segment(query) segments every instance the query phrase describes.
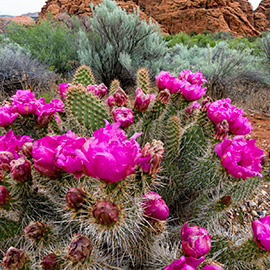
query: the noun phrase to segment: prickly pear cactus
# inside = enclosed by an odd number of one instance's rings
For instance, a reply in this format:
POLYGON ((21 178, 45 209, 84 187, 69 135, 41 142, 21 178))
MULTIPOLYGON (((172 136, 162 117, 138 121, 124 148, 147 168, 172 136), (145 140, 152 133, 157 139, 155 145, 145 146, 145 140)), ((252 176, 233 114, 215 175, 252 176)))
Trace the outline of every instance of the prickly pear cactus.
POLYGON ((251 125, 243 115, 243 111, 231 104, 229 99, 214 101, 210 98, 202 99, 206 91, 204 78, 200 72, 182 71, 177 78, 163 70, 156 78, 156 88, 150 88, 149 72, 145 69, 138 70, 137 83, 134 87, 135 99, 129 98, 117 80, 112 81, 109 92, 104 84, 97 85, 89 67, 83 66, 77 70, 73 82, 59 85, 59 93, 61 100, 57 98, 48 103, 42 99, 36 100, 30 90, 21 90, 0 108, 0 163, 0 249, 3 253, 1 265, 2 269, 128 269, 181 269, 186 266, 192 269, 256 269, 265 270, 270 264, 269 253, 270 219, 267 215, 250 223, 244 221, 244 213, 233 214, 242 202, 252 198, 261 185, 264 176, 269 177, 269 163, 267 155, 263 156, 263 151, 255 146, 255 141, 244 137, 251 132, 251 125), (240 220, 238 224, 227 223, 228 219, 234 222, 231 216, 240 220), (187 222, 194 223, 189 228, 187 222))

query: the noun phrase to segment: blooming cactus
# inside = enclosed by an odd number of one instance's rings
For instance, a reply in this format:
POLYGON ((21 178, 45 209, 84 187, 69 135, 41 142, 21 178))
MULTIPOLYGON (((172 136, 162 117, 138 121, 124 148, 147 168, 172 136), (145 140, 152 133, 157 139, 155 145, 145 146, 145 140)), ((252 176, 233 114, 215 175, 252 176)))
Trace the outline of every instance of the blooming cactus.
POLYGON ((134 119, 133 113, 131 109, 124 107, 120 107, 112 109, 112 113, 114 121, 116 122, 120 122, 121 126, 121 127, 125 128, 130 126, 132 123, 134 119))
POLYGON ((180 259, 176 259, 169 265, 162 269, 163 270, 196 270, 196 267, 200 265, 205 259, 203 256, 197 259, 197 258, 181 256, 180 259))
POLYGON ((254 240, 259 247, 264 250, 270 251, 270 216, 266 216, 255 220, 252 224, 252 228, 254 236, 254 240))
POLYGON ((182 228, 181 230, 182 244, 182 248, 185 254, 185 255, 195 257, 197 258, 205 255, 210 251, 211 247, 211 240, 210 236, 205 228, 196 226, 189 227, 187 223, 185 223, 182 228))
POLYGON ((108 91, 108 89, 103 83, 99 85, 90 85, 86 86, 86 90, 91 93, 98 97, 99 98, 103 98, 106 94, 108 91))
POLYGON ((207 82, 205 78, 202 74, 200 70, 198 72, 194 73, 191 72, 191 70, 184 70, 179 73, 179 79, 181 80, 185 80, 191 84, 196 84, 200 85, 205 82, 207 82))
POLYGON ((120 122, 111 124, 107 122, 105 128, 100 128, 93 133, 93 137, 89 138, 86 143, 82 146, 81 150, 75 150, 76 154, 80 157, 83 163, 83 171, 86 175, 94 177, 103 181, 108 184, 125 179, 128 175, 134 172, 137 162, 141 155, 141 150, 139 145, 135 140, 140 134, 137 133, 127 140, 127 136, 124 131, 120 129, 120 122))
POLYGON ((264 151, 255 146, 256 139, 251 140, 247 140, 242 136, 235 136, 233 140, 228 140, 224 139, 222 142, 215 145, 214 150, 221 159, 221 163, 225 170, 235 178, 239 178, 241 177, 245 179, 248 177, 257 176, 263 176, 259 172, 262 168, 261 163, 261 159, 264 151))
POLYGON ((174 75, 170 75, 169 72, 161 71, 159 75, 157 76, 156 77, 156 83, 159 89, 160 90, 164 90, 165 88, 169 90, 171 95, 172 94, 178 92, 181 86, 181 81, 173 76, 174 75))
POLYGON ((19 114, 15 112, 15 109, 11 106, 5 105, 7 106, 4 106, 0 107, 0 127, 5 127, 9 125, 16 119, 19 114))
POLYGON ((187 101, 194 101, 199 100, 204 94, 205 96, 206 91, 206 87, 204 88, 203 89, 200 85, 194 84, 196 85, 193 85, 188 82, 184 80, 181 83, 180 89, 180 93, 184 96, 187 101))
POLYGON ((165 202, 160 195, 154 192, 150 191, 146 194, 145 194, 142 200, 144 212, 145 215, 151 219, 161 220, 165 220, 168 218, 169 214, 169 209, 165 202))

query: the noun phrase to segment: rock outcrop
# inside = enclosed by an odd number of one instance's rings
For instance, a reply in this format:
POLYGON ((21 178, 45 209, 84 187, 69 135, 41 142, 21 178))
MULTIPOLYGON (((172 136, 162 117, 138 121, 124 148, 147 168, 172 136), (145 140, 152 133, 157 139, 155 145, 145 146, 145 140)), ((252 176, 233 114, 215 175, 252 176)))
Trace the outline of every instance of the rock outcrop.
POLYGON ((264 20, 265 22, 264 29, 260 31, 266 30, 269 31, 270 31, 270 0, 262 0, 259 5, 257 9, 256 8, 255 17, 256 15, 259 19, 260 23, 261 26, 263 23, 264 20))
MULTIPOLYGON (((128 12, 133 12, 134 8, 140 7, 140 18, 145 19, 154 18, 159 24, 165 32, 172 33, 178 33, 182 31, 189 33, 193 32, 198 33, 202 33, 205 31, 213 32, 222 31, 231 32, 235 35, 258 36, 265 28, 265 20, 263 14, 254 14, 252 6, 247 0, 140 0, 124 1, 117 1, 120 6, 128 12)), ((49 12, 57 16, 63 12, 80 16, 87 15, 91 15, 90 3, 97 4, 102 0, 47 0, 38 16, 43 19, 49 12)), ((269 3, 270 9, 270 0, 262 0, 269 3)))

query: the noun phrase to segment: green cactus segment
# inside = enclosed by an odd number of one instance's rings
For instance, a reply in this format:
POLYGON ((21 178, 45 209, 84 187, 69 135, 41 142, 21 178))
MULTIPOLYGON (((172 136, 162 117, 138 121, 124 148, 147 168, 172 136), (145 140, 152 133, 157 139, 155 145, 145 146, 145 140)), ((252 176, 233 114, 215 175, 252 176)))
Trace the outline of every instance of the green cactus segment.
POLYGON ((73 82, 73 84, 82 84, 83 86, 94 85, 95 83, 95 79, 89 67, 85 66, 80 66, 77 70, 74 77, 73 82))
POLYGON ((68 90, 67 95, 67 105, 69 113, 71 113, 73 118, 77 119, 77 121, 88 129, 94 131, 104 126, 104 119, 109 120, 109 117, 104 108, 104 107, 100 101, 90 93, 82 87, 78 86, 79 87, 72 87, 68 90))
POLYGON ((175 158, 177 155, 179 150, 180 140, 181 126, 180 122, 180 118, 177 116, 173 116, 168 119, 167 126, 166 130, 167 130, 165 142, 166 155, 171 159, 175 158))
POLYGON ((244 242, 240 245, 236 245, 235 241, 230 241, 224 237, 218 236, 212 236, 211 239, 212 248, 209 255, 218 254, 216 258, 219 262, 226 265, 227 269, 235 269, 256 270, 262 269, 261 265, 269 253, 266 251, 259 248, 253 239, 249 239, 244 242))
POLYGON ((215 128, 215 124, 208 119, 207 114, 206 112, 200 110, 199 114, 198 115, 198 119, 197 121, 199 125, 203 127, 203 132, 204 130, 205 136, 206 136, 212 139, 214 138, 215 128))
MULTIPOLYGON (((49 122, 48 129, 51 130, 56 134, 60 134, 61 133, 60 128, 60 127, 57 122, 55 118, 56 117, 52 117, 49 122)), ((58 116, 59 118, 61 117, 59 116, 58 116)))
POLYGON ((148 94, 149 93, 150 85, 149 75, 147 69, 143 68, 142 68, 138 70, 137 75, 137 87, 142 89, 141 90, 145 93, 146 94, 148 94))
POLYGON ((0 243, 3 240, 10 238, 11 238, 17 234, 20 229, 20 224, 19 224, 12 220, 0 217, 0 243))
POLYGON ((151 121, 155 120, 160 117, 163 112, 165 111, 166 105, 167 104, 162 103, 160 100, 156 99, 153 107, 151 111, 147 113, 146 119, 144 120, 144 124, 150 124, 151 122, 151 121))
POLYGON ((116 91, 119 86, 120 88, 120 81, 116 79, 114 80, 113 80, 110 86, 110 90, 109 91, 110 95, 113 95, 116 91))

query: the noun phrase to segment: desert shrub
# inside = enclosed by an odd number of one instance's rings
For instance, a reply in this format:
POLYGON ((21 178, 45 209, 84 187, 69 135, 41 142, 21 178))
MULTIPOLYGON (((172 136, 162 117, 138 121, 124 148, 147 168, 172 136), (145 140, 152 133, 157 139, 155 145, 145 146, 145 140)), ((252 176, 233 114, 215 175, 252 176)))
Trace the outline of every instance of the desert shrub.
POLYGON ((62 23, 53 21, 49 19, 47 20, 40 20, 40 22, 31 27, 25 28, 21 26, 14 23, 8 25, 6 29, 6 34, 12 41, 17 43, 25 48, 30 51, 34 58, 43 63, 49 66, 50 68, 58 73, 63 73, 71 68, 69 61, 77 59, 75 36, 77 35, 70 30, 67 26, 62 23))
POLYGON ((0 84, 1 98, 3 98, 7 95, 11 95, 15 93, 17 89, 25 89, 30 87, 36 91, 37 93, 42 90, 46 91, 49 90, 52 84, 56 77, 55 73, 52 71, 48 71, 44 65, 40 63, 35 59, 33 59, 25 49, 21 47, 17 44, 9 44, 3 45, 3 43, 0 47, 0 84))
POLYGON ((190 48, 181 44, 175 45, 171 50, 169 55, 167 55, 163 69, 169 70, 175 74, 177 74, 184 69, 189 69, 195 72, 199 70, 204 74, 208 81, 208 95, 210 95, 217 99, 230 96, 235 101, 242 98, 240 90, 234 85, 240 81, 248 81, 254 83, 268 83, 269 79, 269 74, 266 70, 263 64, 263 58, 258 56, 252 56, 250 50, 241 51, 234 49, 230 49, 228 43, 224 41, 218 43, 215 47, 200 48, 196 45, 190 48))
POLYGON ((93 9, 93 17, 91 21, 93 31, 88 34, 82 31, 79 32, 78 53, 79 59, 81 63, 90 66, 97 77, 107 85, 114 79, 119 79, 123 85, 128 85, 134 82, 136 69, 142 66, 149 67, 152 72, 157 73, 161 65, 163 57, 167 51, 166 42, 161 40, 163 39, 158 26, 149 21, 149 23, 139 20, 139 9, 132 14, 128 14, 112 0, 105 0, 93 9))

